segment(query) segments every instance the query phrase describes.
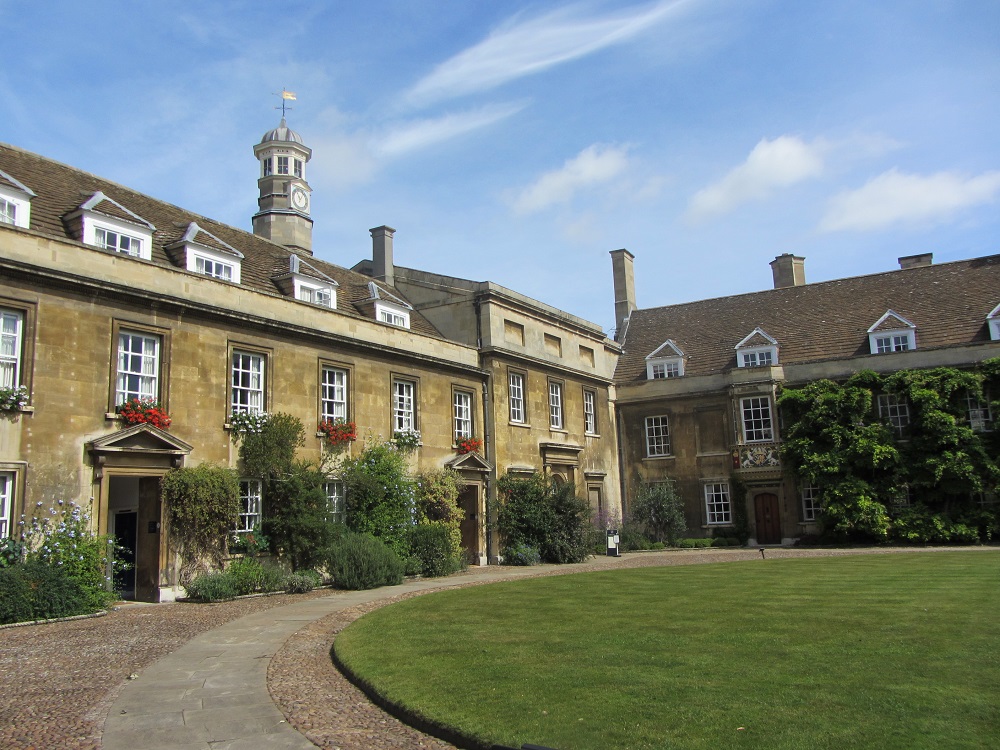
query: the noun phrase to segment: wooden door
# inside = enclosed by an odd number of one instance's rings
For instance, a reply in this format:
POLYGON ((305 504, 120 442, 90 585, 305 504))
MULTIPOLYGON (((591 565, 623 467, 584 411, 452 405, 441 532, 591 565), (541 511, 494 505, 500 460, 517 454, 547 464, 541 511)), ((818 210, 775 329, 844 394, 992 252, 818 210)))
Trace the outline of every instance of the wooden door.
POLYGON ((459 496, 459 506, 464 512, 464 517, 460 524, 461 542, 467 562, 476 565, 479 561, 479 554, 481 550, 480 539, 480 530, 479 485, 470 484, 463 487, 459 496))
POLYGON ((142 477, 139 483, 135 572, 135 597, 136 601, 159 602, 161 518, 160 481, 158 477, 142 477))
POLYGON ((779 544, 782 540, 778 496, 772 493, 761 493, 756 496, 755 504, 756 535, 758 544, 779 544))

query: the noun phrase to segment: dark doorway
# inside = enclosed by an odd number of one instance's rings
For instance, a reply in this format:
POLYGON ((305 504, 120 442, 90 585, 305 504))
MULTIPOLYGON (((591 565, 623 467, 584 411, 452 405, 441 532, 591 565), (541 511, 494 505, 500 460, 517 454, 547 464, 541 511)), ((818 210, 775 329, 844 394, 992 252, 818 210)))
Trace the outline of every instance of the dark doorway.
POLYGON ((761 493, 755 497, 755 514, 757 541, 758 544, 779 544, 782 538, 779 508, 777 495, 770 493, 761 493))
POLYGON ((480 540, 479 485, 471 484, 463 487, 459 496, 459 506, 464 512, 464 517, 460 524, 461 542, 466 559, 469 564, 479 564, 480 540))
POLYGON ((130 600, 135 599, 135 576, 137 517, 136 511, 123 511, 115 514, 114 521, 114 536, 118 549, 116 558, 121 564, 114 572, 113 583, 114 589, 123 599, 130 600))

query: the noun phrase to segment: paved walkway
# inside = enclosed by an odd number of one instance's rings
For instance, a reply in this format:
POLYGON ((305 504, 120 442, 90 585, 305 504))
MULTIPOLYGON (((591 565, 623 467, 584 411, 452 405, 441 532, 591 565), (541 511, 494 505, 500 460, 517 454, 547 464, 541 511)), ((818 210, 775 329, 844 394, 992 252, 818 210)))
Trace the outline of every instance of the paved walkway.
MULTIPOLYGON (((467 584, 543 574, 557 569, 573 573, 572 566, 538 566, 520 569, 479 568, 470 575, 439 579, 409 581, 401 585, 360 592, 343 592, 250 615, 197 636, 176 651, 155 663, 125 685, 108 715, 103 736, 104 750, 256 750, 263 748, 314 750, 315 745, 290 726, 272 701, 267 685, 267 672, 270 659, 297 630, 332 613, 366 603, 419 591, 450 588, 467 584)), ((597 565, 615 566, 621 559, 595 558, 597 565)))

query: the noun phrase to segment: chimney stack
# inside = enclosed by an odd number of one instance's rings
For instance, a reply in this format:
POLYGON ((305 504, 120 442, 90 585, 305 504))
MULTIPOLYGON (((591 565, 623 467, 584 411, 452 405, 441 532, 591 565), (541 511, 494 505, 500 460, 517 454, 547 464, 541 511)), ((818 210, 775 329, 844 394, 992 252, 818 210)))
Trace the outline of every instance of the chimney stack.
POLYGON ((933 253, 925 253, 908 256, 898 258, 899 265, 902 270, 915 267, 928 266, 932 265, 933 253))
POLYGON ((393 237, 396 230, 384 225, 370 230, 373 241, 373 278, 382 281, 392 287, 394 282, 393 237))
POLYGON ((774 288, 777 289, 805 285, 804 257, 795 256, 789 253, 785 253, 776 257, 770 264, 773 276, 774 288))
POLYGON ((618 249, 609 253, 612 255, 616 325, 615 340, 620 342, 625 332, 625 324, 632 311, 636 309, 633 261, 634 257, 627 249, 618 249))

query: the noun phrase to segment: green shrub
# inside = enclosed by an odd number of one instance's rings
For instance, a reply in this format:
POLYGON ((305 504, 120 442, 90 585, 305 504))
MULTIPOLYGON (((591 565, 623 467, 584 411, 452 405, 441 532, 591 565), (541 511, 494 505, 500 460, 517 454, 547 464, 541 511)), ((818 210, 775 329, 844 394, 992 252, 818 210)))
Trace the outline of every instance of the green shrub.
POLYGON ((529 566, 536 565, 541 563, 541 557, 539 551, 535 548, 528 545, 520 544, 505 549, 502 555, 504 564, 514 566, 529 566))
POLYGON ((343 462, 340 473, 346 487, 347 524, 352 531, 378 537, 401 557, 407 556, 406 535, 416 513, 414 483, 408 479, 408 459, 391 443, 371 443, 355 458, 348 458, 343 462))
POLYGON ((743 546, 743 544, 739 538, 735 537, 725 537, 726 541, 728 544, 728 546, 737 547, 743 546))
POLYGON ((369 589, 387 585, 395 585, 402 582, 404 569, 403 563, 393 550, 380 540, 368 534, 349 533, 331 546, 327 554, 326 568, 331 575, 335 586, 342 589, 357 590, 369 589))
POLYGON ((34 620, 30 594, 31 590, 24 571, 25 565, 21 564, 13 566, 0 568, 0 624, 6 624, 34 620))
POLYGON ((182 562, 182 583, 206 557, 213 567, 221 567, 226 552, 225 542, 235 528, 240 510, 239 477, 235 470, 207 464, 197 466, 172 469, 161 480, 161 496, 169 514, 171 534, 180 547, 182 562))
POLYGON ((187 593, 190 598, 209 602, 229 600, 239 595, 234 585, 232 577, 220 572, 213 572, 196 577, 185 586, 187 593))
POLYGON ((651 550, 661 550, 665 549, 666 545, 662 542, 653 542, 650 547, 651 550))
POLYGON ((728 540, 723 537, 715 537, 711 539, 711 547, 725 547, 729 546, 728 540))
POLYGON ((651 542, 637 527, 630 525, 626 525, 619 531, 619 547, 620 551, 632 551, 647 550, 651 548, 651 542))
POLYGON ((419 560, 421 576, 436 577, 448 575, 461 568, 460 551, 455 548, 450 528, 441 522, 432 522, 411 527, 408 533, 408 544, 411 555, 419 560))
POLYGON ((710 538, 695 538, 694 541, 694 548, 709 548, 713 546, 713 540, 710 538))
POLYGON ((297 594, 307 593, 313 590, 316 585, 315 579, 311 576, 304 573, 293 573, 288 575, 285 581, 285 589, 288 593, 297 594))
POLYGON ((695 539, 688 538, 678 540, 677 547, 682 548, 695 548, 695 539))
POLYGON ((268 562, 262 565, 259 591, 266 593, 281 591, 286 589, 289 574, 284 567, 276 563, 268 562))
POLYGON ((326 474, 307 463, 293 463, 288 468, 287 472, 266 482, 264 486, 265 514, 260 528, 268 538, 272 552, 289 563, 293 571, 312 568, 318 564, 325 550, 333 541, 335 532, 325 488, 326 474))
POLYGON ((25 545, 22 542, 11 537, 0 540, 0 569, 21 563, 24 559, 26 551, 25 545))
POLYGON ((296 417, 285 413, 255 414, 242 413, 232 413, 230 420, 233 429, 230 434, 232 441, 238 445, 240 458, 243 464, 245 475, 267 480, 284 474, 294 461, 296 449, 305 444, 303 423, 296 417))
POLYGON ((635 495, 630 504, 631 521, 639 526, 652 541, 673 544, 688 530, 684 512, 684 501, 677 491, 675 483, 671 481, 653 483, 640 482, 635 495))
POLYGON ((5 610, 0 617, 0 622, 9 622, 51 619, 91 613, 101 608, 95 607, 92 594, 81 581, 63 566, 53 566, 38 560, 29 560, 23 564, 0 570, 0 580, 5 580, 0 586, 0 610, 5 610), (6 602, 9 593, 12 602, 6 602), (14 615, 18 619, 6 619, 14 615))
POLYGON ((537 548, 544 562, 555 563, 581 562, 589 554, 594 540, 594 529, 590 522, 590 508, 587 502, 577 497, 574 485, 556 482, 538 474, 523 478, 506 474, 497 482, 501 500, 496 509, 496 524, 505 548, 512 548, 523 545, 537 548))
POLYGON ((247 595, 261 590, 263 575, 263 565, 254 558, 244 557, 232 561, 223 573, 229 580, 236 595, 247 595))

